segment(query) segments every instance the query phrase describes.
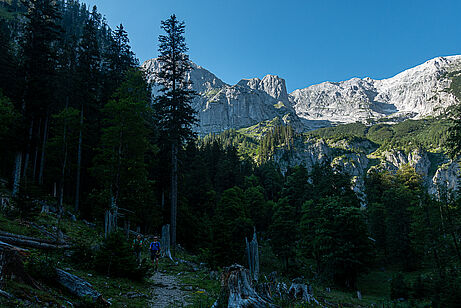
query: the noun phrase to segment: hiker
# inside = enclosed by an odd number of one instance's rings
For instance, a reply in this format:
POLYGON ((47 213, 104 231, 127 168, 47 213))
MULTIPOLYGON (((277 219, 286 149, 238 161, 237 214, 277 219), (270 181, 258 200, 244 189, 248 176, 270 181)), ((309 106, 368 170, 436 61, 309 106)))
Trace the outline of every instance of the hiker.
POLYGON ((137 235, 133 242, 132 248, 134 251, 138 265, 142 264, 141 263, 141 251, 143 243, 141 236, 142 235, 137 235))
POLYGON ((155 262, 155 270, 158 271, 158 264, 160 256, 161 248, 161 246, 159 242, 158 241, 158 237, 156 236, 154 236, 153 243, 152 241, 149 248, 151 253, 151 259, 153 264, 153 266, 155 262))

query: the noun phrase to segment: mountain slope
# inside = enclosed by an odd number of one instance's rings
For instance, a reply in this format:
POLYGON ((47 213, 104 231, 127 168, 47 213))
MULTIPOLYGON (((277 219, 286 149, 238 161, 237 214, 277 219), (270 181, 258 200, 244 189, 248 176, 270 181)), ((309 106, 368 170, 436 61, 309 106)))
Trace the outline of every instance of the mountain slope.
POLYGON ((428 61, 423 64, 407 70, 391 78, 382 80, 374 80, 370 78, 354 78, 346 81, 336 82, 326 82, 303 89, 293 91, 289 96, 298 116, 310 120, 326 120, 338 123, 363 122, 371 119, 376 120, 384 117, 417 119, 429 115, 437 114, 445 108, 457 102, 454 95, 445 90, 450 87, 451 80, 446 74, 461 69, 461 56, 438 57, 428 61))

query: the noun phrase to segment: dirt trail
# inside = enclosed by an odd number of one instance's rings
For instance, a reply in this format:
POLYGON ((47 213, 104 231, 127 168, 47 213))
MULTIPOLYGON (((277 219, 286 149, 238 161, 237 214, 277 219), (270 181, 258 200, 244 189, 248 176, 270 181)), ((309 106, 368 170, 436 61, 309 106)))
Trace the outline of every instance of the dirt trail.
POLYGON ((152 284, 151 293, 151 300, 149 300, 149 307, 159 308, 168 307, 183 307, 187 306, 189 298, 188 292, 181 290, 181 284, 178 279, 174 276, 156 272, 150 279, 152 284))

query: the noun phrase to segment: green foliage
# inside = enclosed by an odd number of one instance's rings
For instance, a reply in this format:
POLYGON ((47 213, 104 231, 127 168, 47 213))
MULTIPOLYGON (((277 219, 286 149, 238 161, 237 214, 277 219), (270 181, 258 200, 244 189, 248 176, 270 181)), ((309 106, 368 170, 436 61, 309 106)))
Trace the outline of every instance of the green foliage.
POLYGON ((81 242, 76 244, 73 248, 73 249, 72 253, 70 257, 70 261, 77 265, 81 268, 86 269, 93 269, 95 264, 95 257, 96 253, 87 243, 81 242))
POLYGON ((270 160, 275 153, 276 148, 280 147, 284 147, 286 151, 290 151, 293 146, 294 140, 294 131, 292 127, 283 125, 278 125, 274 127, 261 138, 258 150, 258 162, 261 163, 270 160))
POLYGON ((3 95, 0 88, 0 142, 11 133, 10 129, 15 122, 19 120, 19 115, 15 109, 11 101, 7 97, 3 95))
POLYGON ((214 257, 214 265, 227 266, 237 262, 243 263, 245 237, 250 238, 253 223, 245 211, 245 203, 243 190, 238 187, 234 187, 224 191, 216 209, 215 215, 213 221, 213 244, 212 249, 214 257))
POLYGON ((115 277, 125 277, 138 280, 143 278, 147 271, 144 265, 138 268, 134 253, 131 248, 130 244, 126 239, 122 232, 113 232, 105 239, 95 257, 95 269, 100 273, 115 277))
POLYGON ((34 256, 29 257, 25 264, 25 268, 26 272, 34 278, 39 279, 45 282, 50 283, 54 283, 54 281, 57 277, 56 269, 56 265, 53 259, 48 258, 36 255, 32 255, 34 256))
POLYGON ((390 298, 393 299, 397 299, 401 298, 408 299, 408 286, 406 282, 404 280, 402 273, 399 273, 393 277, 391 281, 390 288, 390 298))
POLYGON ((392 125, 390 124, 380 123, 369 126, 361 123, 355 123, 340 125, 333 127, 323 128, 307 133, 307 137, 318 137, 331 140, 340 140, 344 139, 350 141, 369 140, 379 145, 381 150, 392 149, 398 149, 409 150, 422 147, 431 150, 439 150, 444 147, 448 135, 449 121, 441 117, 437 118, 430 118, 418 120, 408 120, 392 125))
POLYGON ((412 219, 413 221, 411 209, 415 207, 421 200, 423 190, 421 176, 417 174, 413 168, 409 166, 405 166, 395 174, 387 172, 381 173, 371 173, 366 182, 370 205, 368 214, 372 233, 372 237, 376 240, 377 247, 381 249, 381 253, 386 256, 389 262, 401 266, 405 269, 415 268, 417 264, 410 238, 412 219))
POLYGON ((371 243, 367 236, 367 229, 364 216, 361 210, 357 207, 356 202, 338 196, 321 198, 315 204, 312 200, 305 203, 303 207, 303 214, 300 225, 302 237, 302 251, 304 256, 308 258, 311 257, 317 262, 317 270, 324 278, 333 280, 335 283, 351 288, 355 287, 358 275, 366 270, 371 260, 371 243))
POLYGON ((152 202, 152 196, 150 192, 150 184, 147 177, 146 154, 149 149, 148 137, 151 132, 147 123, 150 113, 149 106, 150 102, 149 95, 149 89, 141 71, 133 70, 128 73, 126 81, 122 84, 113 97, 103 108, 104 120, 104 127, 102 131, 100 146, 95 157, 95 165, 92 170, 94 177, 98 180, 101 190, 105 192, 102 196, 111 197, 103 200, 102 207, 109 207, 112 198, 118 206, 131 210, 139 209, 137 220, 142 220, 142 214, 141 209, 147 204, 152 202))
POLYGON ((296 209, 287 197, 285 197, 280 199, 275 207, 270 228, 271 241, 270 242, 273 252, 281 261, 283 266, 282 269, 286 271, 290 271, 290 259, 293 259, 296 253, 296 245, 298 229, 296 213, 296 209))

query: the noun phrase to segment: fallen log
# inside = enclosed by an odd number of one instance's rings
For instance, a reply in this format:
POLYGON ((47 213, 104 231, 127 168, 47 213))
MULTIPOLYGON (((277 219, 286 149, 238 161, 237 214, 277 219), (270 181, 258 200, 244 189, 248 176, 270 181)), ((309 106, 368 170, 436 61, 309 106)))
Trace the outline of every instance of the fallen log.
POLYGON ((32 240, 19 238, 20 237, 10 236, 0 235, 0 241, 2 241, 9 244, 27 247, 29 248, 33 248, 46 250, 61 249, 66 249, 71 248, 71 246, 66 244, 52 244, 45 242, 41 241, 40 239, 36 239, 32 240))
MULTIPOLYGON (((45 227, 41 226, 38 225, 32 222, 28 222, 29 225, 34 228, 40 231, 41 233, 50 238, 55 242, 57 241, 57 235, 45 229, 45 227)), ((68 240, 69 238, 68 236, 64 236, 64 239, 68 240)))
POLYGON ((19 247, 13 245, 0 241, 0 249, 1 249, 5 248, 14 250, 20 254, 24 256, 26 256, 30 254, 29 250, 19 247))
POLYGON ((237 264, 233 265, 224 269, 221 280, 221 297, 218 301, 226 306, 230 308, 240 308, 249 307, 258 308, 277 307, 257 294, 251 283, 250 272, 242 266, 237 264))
POLYGON ((57 282, 72 294, 80 298, 86 297, 91 299, 94 302, 100 302, 107 305, 109 304, 102 296, 99 292, 94 289, 92 285, 88 282, 79 277, 60 269, 56 269, 57 277, 57 282))
POLYGON ((0 291, 0 296, 4 297, 8 299, 12 299, 14 298, 13 295, 12 295, 9 293, 5 291, 1 290, 0 291))
POLYGON ((0 231, 0 236, 15 238, 26 240, 37 241, 45 243, 54 244, 56 243, 56 240, 44 239, 28 236, 17 234, 15 234, 3 231, 0 231))

